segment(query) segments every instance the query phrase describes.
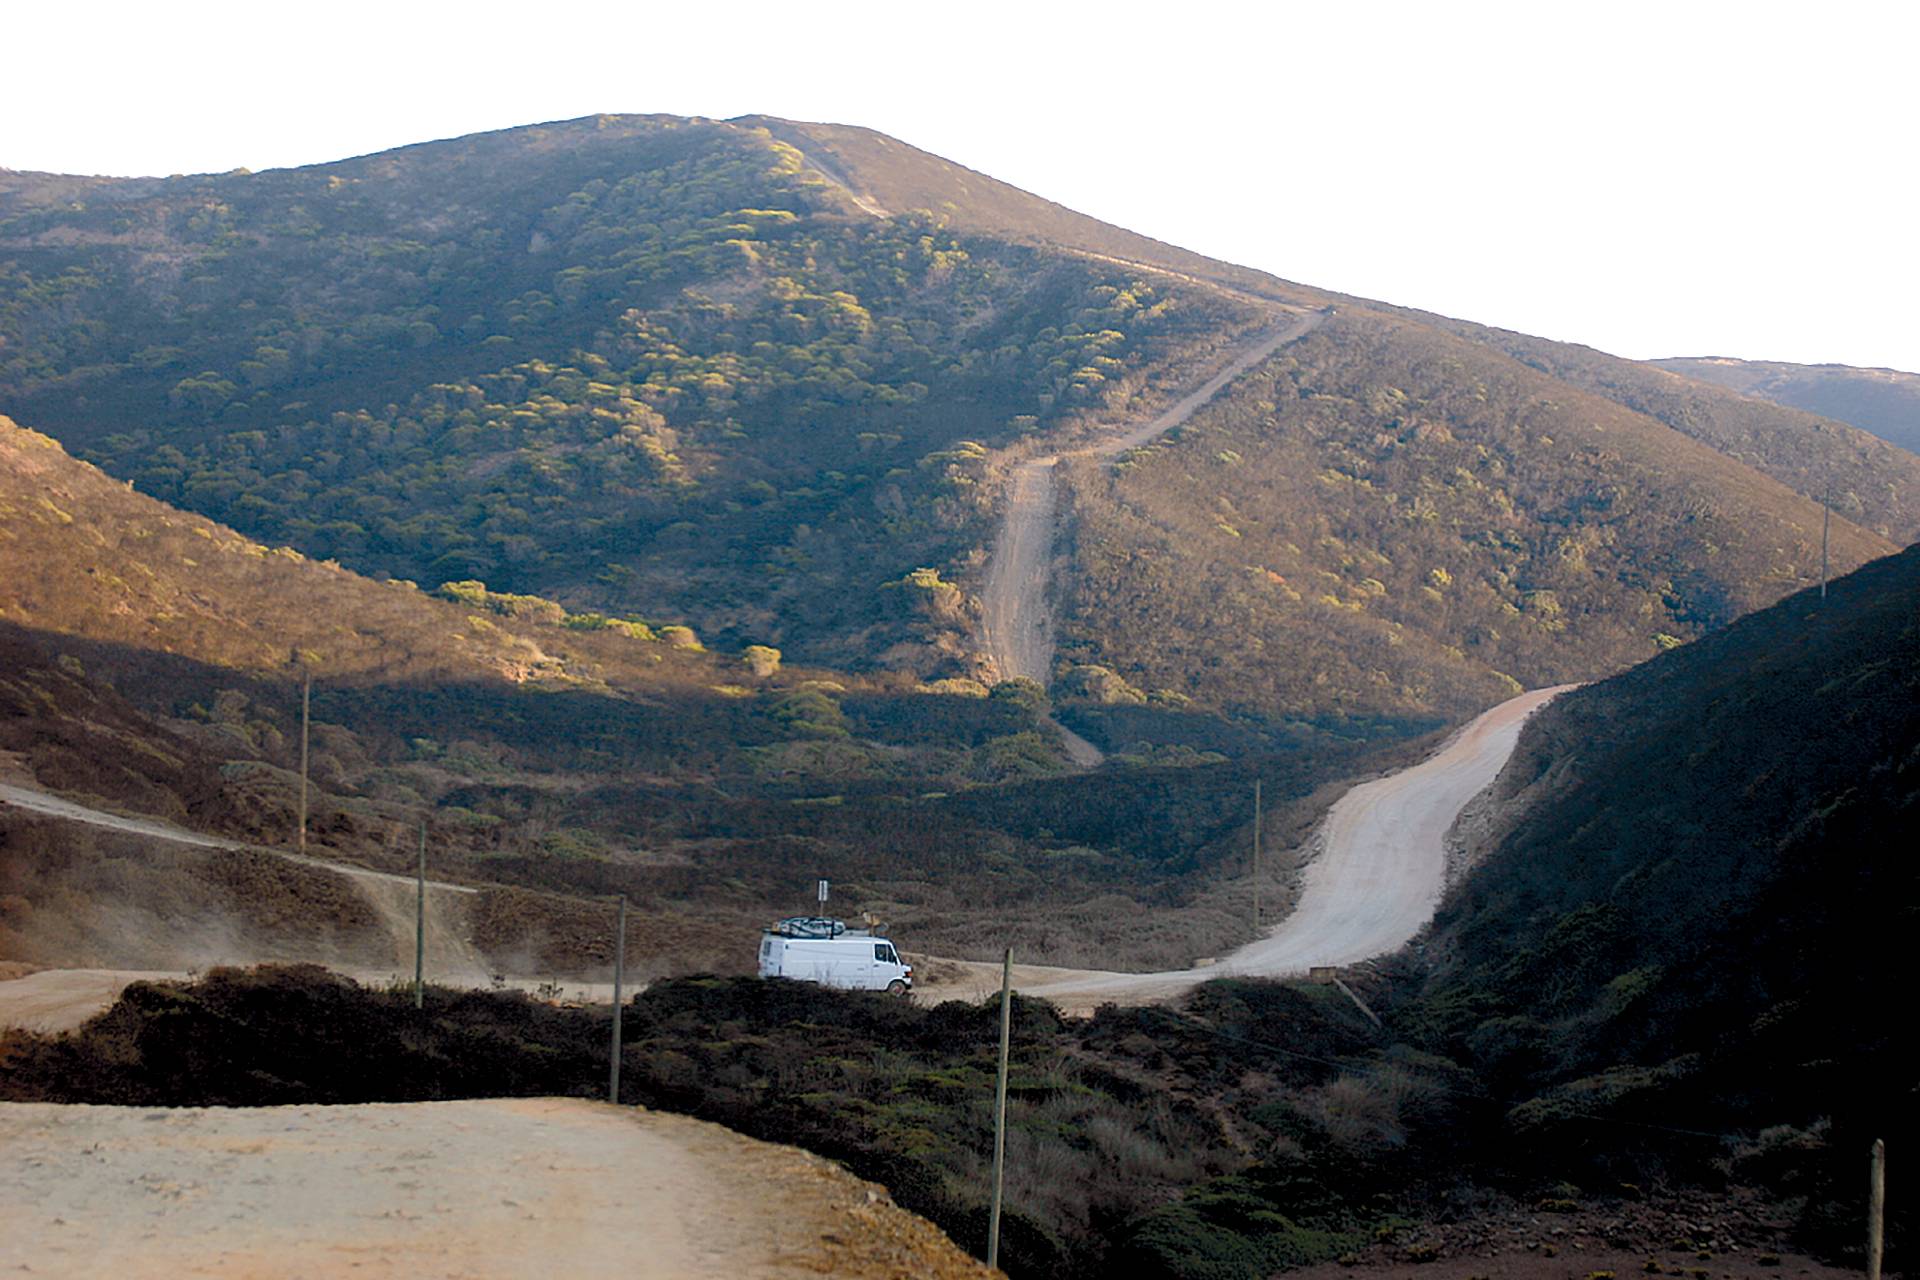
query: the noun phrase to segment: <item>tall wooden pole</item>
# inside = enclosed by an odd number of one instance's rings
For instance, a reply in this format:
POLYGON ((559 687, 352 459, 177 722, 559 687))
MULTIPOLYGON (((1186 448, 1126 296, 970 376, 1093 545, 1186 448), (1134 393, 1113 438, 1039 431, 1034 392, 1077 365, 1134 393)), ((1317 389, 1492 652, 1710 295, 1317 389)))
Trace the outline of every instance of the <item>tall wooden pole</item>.
POLYGON ((626 894, 618 898, 618 908, 613 971, 611 1049, 608 1102, 619 1103, 619 1085, 622 1045, 622 995, 627 905, 626 894))
POLYGON ((298 851, 305 852, 307 842, 307 828, 310 722, 311 671, 304 673, 302 703, 299 804, 299 822, 297 838, 298 851))
POLYGON ((1001 996, 1001 1026, 995 1106, 995 1131, 987 1265, 992 1268, 997 1266, 1004 1179, 1006 1105, 1009 1066, 1011 1011, 1011 951, 1008 947, 1003 957, 1003 986, 1001 996))
POLYGON ((1829 570, 1829 540, 1831 509, 1831 484, 1829 484, 1823 498, 1822 559, 1820 597, 1823 601, 1827 598, 1829 570))
POLYGON ((1253 882, 1253 924, 1257 935, 1261 923, 1260 900, 1261 804, 1261 781, 1256 778, 1254 785, 1254 813, 1252 858, 1253 882))
POLYGON ((1876 1140, 1872 1146, 1871 1160, 1867 1255, 1867 1280, 1881 1280, 1883 1256, 1883 1236, 1885 1181, 1885 1145, 1883 1140, 1876 1140))
POLYGON ((425 911, 426 835, 426 824, 421 822, 419 833, 416 886, 416 939, 415 974, 413 992, 415 1009, 422 1009, 424 1001, 424 933, 425 911))

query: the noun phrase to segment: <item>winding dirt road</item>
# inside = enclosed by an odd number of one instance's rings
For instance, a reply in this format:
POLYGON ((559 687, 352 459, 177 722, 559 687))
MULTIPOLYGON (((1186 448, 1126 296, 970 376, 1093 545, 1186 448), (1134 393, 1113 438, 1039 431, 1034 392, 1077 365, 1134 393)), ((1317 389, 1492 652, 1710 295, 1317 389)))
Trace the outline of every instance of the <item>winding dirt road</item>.
POLYGON ((756 1141, 694 1119, 573 1099, 544 1098, 379 1105, 163 1109, 0 1103, 0 1271, 68 1276, 257 1278, 308 1276, 421 1277, 723 1277, 734 1280, 829 1274, 955 1280, 998 1275, 966 1256, 933 1225, 892 1205, 884 1191, 805 1151, 756 1141))
POLYGON ((1008 500, 994 547, 983 592, 980 643, 1002 680, 1023 676, 1045 686, 1051 682, 1055 629, 1046 593, 1052 561, 1056 508, 1055 469, 1063 458, 1112 459, 1183 424, 1231 382, 1281 347, 1317 329, 1327 319, 1327 312, 1292 312, 1253 339, 1213 376, 1152 419, 1082 448, 1028 460, 1013 469, 1008 500))
MULTIPOLYGON (((1102 1003, 1137 1004, 1169 1000, 1205 981, 1226 976, 1293 977, 1317 966, 1344 966, 1399 950, 1430 921, 1442 893, 1447 863, 1446 834, 1463 807, 1492 781, 1510 757, 1527 717, 1570 685, 1526 692, 1481 714, 1418 765, 1354 787, 1333 806, 1321 830, 1323 850, 1307 868, 1296 910, 1262 937, 1207 967, 1155 973, 1127 973, 1028 966, 1015 968, 1015 985, 1023 994, 1049 999, 1071 1012, 1085 1012, 1102 1003)), ((985 978, 998 987, 998 966, 948 963, 942 967, 959 971, 941 986, 971 993, 985 978)), ((925 988, 921 999, 940 1000, 941 988, 925 988)))

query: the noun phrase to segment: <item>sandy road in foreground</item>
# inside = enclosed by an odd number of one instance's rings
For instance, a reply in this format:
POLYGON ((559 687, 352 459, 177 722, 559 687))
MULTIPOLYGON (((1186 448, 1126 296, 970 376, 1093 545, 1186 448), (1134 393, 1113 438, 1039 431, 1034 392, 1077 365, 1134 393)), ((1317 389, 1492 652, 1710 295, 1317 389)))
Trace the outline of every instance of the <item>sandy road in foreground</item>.
MULTIPOLYGON (((1323 849, 1306 870, 1296 910, 1264 936, 1205 968, 1140 974, 1033 967, 1016 968, 1015 985, 1024 994, 1050 999, 1070 1010, 1086 1010, 1100 1003, 1142 1003, 1170 999, 1205 981, 1224 976, 1291 976, 1320 965, 1346 965, 1395 951, 1412 939, 1431 919, 1442 892, 1447 856, 1445 835, 1465 805, 1492 781, 1511 755, 1526 717, 1570 685, 1524 693, 1481 714, 1418 765, 1354 787, 1334 805, 1322 826, 1323 849)), ((945 984, 954 996, 969 994, 986 979, 997 989, 998 967, 969 964, 945 984)), ((942 989, 923 990, 922 999, 940 999, 942 989)))
POLYGON ((747 1138, 693 1119, 570 1099, 517 1099, 361 1106, 175 1110, 0 1103, 0 1272, 75 1276, 206 1277, 726 1277, 730 1280, 815 1275, 955 1278, 991 1275, 927 1222, 893 1206, 883 1193, 817 1156, 747 1138))

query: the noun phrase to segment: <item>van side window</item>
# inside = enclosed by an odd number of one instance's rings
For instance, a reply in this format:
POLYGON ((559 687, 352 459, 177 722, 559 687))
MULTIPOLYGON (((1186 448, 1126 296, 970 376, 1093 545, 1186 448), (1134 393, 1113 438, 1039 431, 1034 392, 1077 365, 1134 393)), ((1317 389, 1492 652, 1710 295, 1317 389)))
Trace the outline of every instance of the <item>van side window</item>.
POLYGON ((874 951, 874 958, 879 961, 891 962, 890 948, 883 944, 875 944, 873 949, 874 951))

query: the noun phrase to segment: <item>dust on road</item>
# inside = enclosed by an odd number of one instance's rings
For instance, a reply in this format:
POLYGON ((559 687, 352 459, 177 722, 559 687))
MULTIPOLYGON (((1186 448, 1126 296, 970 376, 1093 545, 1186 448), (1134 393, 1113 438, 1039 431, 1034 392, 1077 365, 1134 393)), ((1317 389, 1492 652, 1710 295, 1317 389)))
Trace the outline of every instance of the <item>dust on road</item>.
MULTIPOLYGON (((413 877, 372 870, 305 854, 240 842, 191 831, 162 820, 111 813, 56 796, 37 788, 0 783, 0 805, 13 805, 30 812, 117 831, 203 848, 227 850, 250 850, 289 862, 353 877, 364 882, 412 889, 416 882, 413 877)), ((474 886, 455 884, 429 878, 425 885, 431 890, 469 895, 480 892, 474 886)))
POLYGON ((552 1098, 324 1107, 162 1109, 0 1103, 0 1272, 75 1276, 239 1278, 352 1275, 358 1277, 726 1277, 731 1280, 828 1274, 953 1280, 996 1275, 966 1256, 931 1224, 892 1205, 885 1192, 804 1151, 756 1141, 690 1118, 578 1100, 552 1098))
POLYGON ((124 988, 135 981, 183 979, 189 975, 174 971, 102 969, 44 969, 16 978, 0 981, 0 1029, 14 1028, 48 1035, 72 1030, 113 1005, 124 988))

